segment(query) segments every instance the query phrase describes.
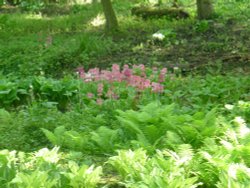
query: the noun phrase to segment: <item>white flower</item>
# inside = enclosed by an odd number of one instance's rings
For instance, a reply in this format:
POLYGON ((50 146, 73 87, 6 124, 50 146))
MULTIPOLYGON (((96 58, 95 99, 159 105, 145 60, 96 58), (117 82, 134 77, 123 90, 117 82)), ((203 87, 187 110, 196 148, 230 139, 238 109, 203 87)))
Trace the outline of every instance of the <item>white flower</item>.
POLYGON ((93 77, 91 73, 86 73, 85 76, 84 80, 85 78, 85 82, 91 82, 93 77))
POLYGON ((238 165, 236 164, 231 164, 228 169, 228 175, 234 179, 236 180, 237 178, 237 173, 238 165))
POLYGON ((229 168, 228 169, 228 175, 234 179, 237 180, 237 176, 238 170, 240 173, 244 173, 246 176, 250 177, 249 175, 250 171, 250 168, 249 168, 243 164, 238 164, 238 163, 236 164, 230 164, 229 168))
POLYGON ((179 69, 179 67, 174 67, 174 69, 173 67, 174 71, 178 71, 179 69))
POLYGON ((60 154, 58 154, 59 148, 60 147, 55 147, 51 150, 50 150, 47 148, 43 148, 38 151, 35 153, 35 157, 42 158, 43 158, 44 161, 51 163, 57 163, 60 159, 60 154))
POLYGON ((239 126, 246 125, 246 123, 244 119, 242 117, 238 116, 236 117, 235 117, 233 121, 234 121, 235 124, 239 126))
POLYGON ((244 105, 245 103, 245 102, 240 100, 239 102, 238 100, 238 105, 244 105))
POLYGON ((224 140, 221 140, 220 143, 228 150, 232 151, 234 148, 232 144, 231 143, 224 140))
POLYGON ((242 139, 243 138, 250 134, 250 129, 245 125, 243 125, 239 127, 239 135, 242 139))
POLYGON ((166 36, 161 33, 154 33, 152 36, 153 38, 161 41, 165 38, 165 37, 166 36))
POLYGON ((226 104, 225 107, 227 110, 232 110, 234 107, 234 105, 226 104))

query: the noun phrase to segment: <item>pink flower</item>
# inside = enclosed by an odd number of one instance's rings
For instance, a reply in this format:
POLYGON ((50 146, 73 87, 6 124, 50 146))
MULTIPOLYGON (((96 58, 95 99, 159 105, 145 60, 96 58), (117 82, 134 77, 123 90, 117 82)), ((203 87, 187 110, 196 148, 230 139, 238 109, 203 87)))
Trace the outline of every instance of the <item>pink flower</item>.
POLYGON ((145 88, 147 88, 151 87, 151 81, 148 79, 146 79, 143 83, 145 88))
POLYGON ((123 78, 123 75, 119 72, 113 72, 112 75, 113 81, 121 82, 123 78))
POLYGON ((163 68, 160 72, 159 77, 159 83, 161 83, 165 81, 166 74, 167 72, 167 68, 163 68))
POLYGON ((108 80, 110 72, 106 70, 101 70, 100 79, 103 80, 108 80))
POLYGON ((113 92, 111 88, 109 88, 106 95, 108 98, 112 98, 113 92))
POLYGON ((104 87, 103 83, 99 83, 97 87, 97 90, 98 96, 102 96, 103 91, 103 87, 104 87))
POLYGON ((156 93, 160 93, 163 92, 164 88, 161 84, 154 82, 152 82, 151 86, 152 84, 152 92, 156 93))
POLYGON ((110 99, 118 99, 118 95, 115 94, 112 87, 108 89, 106 96, 110 99))
POLYGON ((126 63, 123 67, 123 70, 128 69, 129 69, 129 67, 126 63))
POLYGON ((104 71, 102 76, 103 80, 109 81, 111 83, 114 81, 114 77, 112 72, 108 71, 104 71))
POLYGON ((84 68, 82 67, 80 67, 76 69, 77 73, 78 73, 79 77, 83 79, 85 75, 84 72, 84 68))
POLYGON ((92 75, 92 78, 96 81, 98 81, 100 78, 100 73, 99 68, 93 68, 95 69, 91 69, 87 72, 92 75))
POLYGON ((124 70, 123 71, 123 75, 124 73, 125 77, 130 77, 132 74, 132 70, 128 68, 124 70))
POLYGON ((140 64, 139 67, 141 70, 141 71, 145 71, 145 65, 144 64, 140 64))
POLYGON ((93 77, 91 73, 87 73, 83 75, 85 76, 83 78, 85 82, 89 82, 93 81, 93 77))
POLYGON ((161 71, 162 74, 166 74, 167 72, 167 68, 163 68, 161 71))
MULTIPOLYGON (((120 71, 120 66, 116 64, 112 64, 112 71, 106 70, 100 70, 97 68, 90 69, 87 73, 85 73, 83 67, 76 68, 79 75, 85 82, 89 82, 97 84, 97 94, 98 98, 96 101, 100 106, 103 102, 102 96, 106 96, 107 98, 114 99, 118 99, 119 96, 114 92, 115 86, 112 86, 114 82, 125 82, 125 84, 134 88, 138 91, 143 91, 148 88, 150 88, 152 92, 156 93, 160 93, 164 91, 164 86, 160 84, 165 81, 166 74, 167 72, 167 68, 164 68, 158 71, 156 67, 153 68, 153 73, 148 78, 145 72, 145 66, 141 64, 142 65, 135 65, 133 66, 139 74, 133 74, 133 69, 130 69, 128 65, 124 65, 122 71, 120 71), (109 86, 111 86, 105 94, 104 91, 104 83, 109 83, 109 86), (158 82, 151 82, 157 80, 158 77, 158 82)), ((92 99, 96 96, 90 92, 85 95, 90 99, 92 99)))
POLYGON ((87 96, 90 100, 91 99, 94 97, 94 94, 89 92, 88 94, 87 92, 87 96))
POLYGON ((102 105, 103 103, 103 99, 99 98, 96 100, 96 102, 98 105, 102 105))
POLYGON ((141 77, 140 76, 132 75, 128 81, 128 85, 135 87, 139 86, 139 85, 141 81, 141 77))
POLYGON ((153 72, 157 72, 158 70, 158 68, 156 67, 154 67, 152 68, 153 72))
POLYGON ((117 64, 113 64, 112 67, 112 72, 120 72, 120 66, 117 64))

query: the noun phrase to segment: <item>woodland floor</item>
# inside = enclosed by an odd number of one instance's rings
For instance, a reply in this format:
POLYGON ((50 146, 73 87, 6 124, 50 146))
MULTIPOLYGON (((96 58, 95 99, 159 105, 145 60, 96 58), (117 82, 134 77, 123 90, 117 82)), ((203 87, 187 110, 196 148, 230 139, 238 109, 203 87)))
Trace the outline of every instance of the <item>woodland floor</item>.
MULTIPOLYGON (((149 33, 145 31, 130 31, 135 34, 131 40, 131 44, 130 48, 123 49, 119 51, 116 51, 109 55, 98 58, 91 59, 92 62, 101 66, 108 64, 108 62, 118 63, 125 62, 134 62, 140 64, 152 65, 152 64, 164 66, 169 68, 178 67, 184 69, 184 71, 198 70, 202 71, 202 69, 209 67, 219 68, 221 66, 222 72, 232 69, 246 71, 248 72, 250 68, 250 29, 249 24, 240 24, 233 20, 228 20, 227 24, 219 23, 212 21, 208 23, 208 27, 206 31, 196 32, 192 26, 182 26, 176 30, 176 37, 167 45, 161 42, 153 42, 148 40, 149 33)), ((123 37, 115 39, 119 42, 124 40, 123 37)))
MULTIPOLYGON (((57 44, 62 46, 70 40, 73 40, 83 32, 88 33, 89 44, 85 42, 80 43, 78 47, 74 47, 72 53, 68 54, 67 45, 65 48, 68 60, 61 62, 65 53, 62 52, 63 56, 56 57, 52 55, 43 61, 53 61, 46 63, 50 64, 54 61, 60 61, 57 70, 61 68, 65 71, 73 71, 76 66, 82 65, 89 68, 97 66, 104 68, 109 67, 111 64, 116 63, 121 65, 126 64, 141 64, 166 67, 170 69, 177 67, 181 68, 184 74, 198 70, 202 72, 207 71, 207 67, 212 68, 220 72, 233 70, 245 72, 249 72, 250 58, 250 23, 249 14, 239 15, 228 14, 224 16, 219 14, 214 20, 202 21, 198 21, 193 18, 186 20, 169 20, 159 19, 143 20, 139 18, 129 16, 128 20, 124 19, 120 24, 121 28, 119 32, 114 36, 110 38, 103 35, 103 27, 91 28, 82 29, 80 23, 86 24, 91 18, 100 7, 96 8, 91 11, 91 7, 76 8, 72 10, 67 7, 52 7, 42 10, 49 14, 48 19, 53 18, 54 15, 66 15, 75 12, 76 17, 88 10, 86 18, 80 22, 74 18, 69 20, 74 23, 68 23, 70 28, 60 28, 63 31, 52 31, 58 28, 52 28, 51 34, 54 38, 67 36, 57 44), (156 32, 165 32, 165 37, 164 41, 153 41, 152 34, 156 32), (98 39, 96 43, 92 44, 92 37, 90 33, 98 39), (86 51, 84 55, 79 50, 86 51), (99 39, 102 43, 98 44, 99 39)), ((4 16, 9 15, 11 21, 11 15, 21 11, 20 9, 11 7, 2 7, 0 11, 0 17, 2 13, 2 24, 5 23, 4 16)), ((11 52, 11 45, 16 46, 14 37, 12 42, 2 39, 2 48, 5 49, 4 45, 10 46, 11 52)), ((125 6, 120 12, 126 15, 130 14, 125 6)), ((40 32, 46 32, 46 25, 40 32)), ((38 28, 34 28, 30 35, 35 32, 38 28)), ((23 41, 30 40, 27 36, 23 41)), ((40 56, 45 56, 35 51, 40 56)), ((25 31, 28 28, 20 28, 25 31)), ((60 19, 60 16, 55 19, 60 19)), ((117 7, 122 5, 116 5, 117 7)))

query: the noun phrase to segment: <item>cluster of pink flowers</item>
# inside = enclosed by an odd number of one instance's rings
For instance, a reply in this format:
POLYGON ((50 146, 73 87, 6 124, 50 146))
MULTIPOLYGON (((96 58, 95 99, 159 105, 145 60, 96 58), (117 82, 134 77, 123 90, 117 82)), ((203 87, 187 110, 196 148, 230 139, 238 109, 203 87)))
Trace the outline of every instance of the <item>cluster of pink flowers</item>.
MULTIPOLYGON (((162 84, 165 80, 167 70, 168 69, 164 68, 159 71, 155 68, 153 68, 153 72, 151 76, 147 78, 145 66, 143 64, 139 65, 135 65, 131 68, 127 65, 123 65, 122 71, 119 65, 113 63, 111 71, 107 70, 101 70, 98 68, 94 68, 89 70, 85 72, 83 67, 79 67, 77 70, 80 78, 85 82, 98 82, 97 89, 97 94, 99 98, 98 103, 100 103, 100 100, 103 94, 103 90, 104 86, 103 83, 106 82, 112 85, 112 83, 117 82, 125 82, 127 86, 130 86, 136 88, 136 90, 140 92, 146 89, 150 89, 154 93, 161 93, 165 90, 162 84)), ((108 91, 106 95, 108 98, 117 99, 118 97, 114 92, 113 86, 108 89, 108 91)), ((93 98, 93 94, 88 93, 87 95, 89 98, 93 98)))

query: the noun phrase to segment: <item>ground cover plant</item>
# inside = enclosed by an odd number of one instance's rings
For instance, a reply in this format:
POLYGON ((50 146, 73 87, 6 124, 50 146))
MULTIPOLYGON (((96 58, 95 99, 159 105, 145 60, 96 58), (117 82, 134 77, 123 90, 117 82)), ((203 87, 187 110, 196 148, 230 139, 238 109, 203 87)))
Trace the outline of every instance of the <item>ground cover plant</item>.
POLYGON ((118 29, 110 31, 111 27, 104 24, 108 16, 103 14, 102 5, 99 1, 47 1, 5 0, 0 2, 0 188, 7 188, 112 188, 116 187, 137 188, 214 188, 248 188, 250 183, 250 121, 249 30, 249 4, 247 0, 225 2, 220 0, 213 3, 215 13, 208 19, 196 20, 195 0, 164 1, 113 1, 112 6, 115 11, 118 29), (190 15, 188 19, 178 19, 166 17, 145 19, 131 14, 131 8, 143 6, 164 9, 172 8, 185 11, 190 15))

